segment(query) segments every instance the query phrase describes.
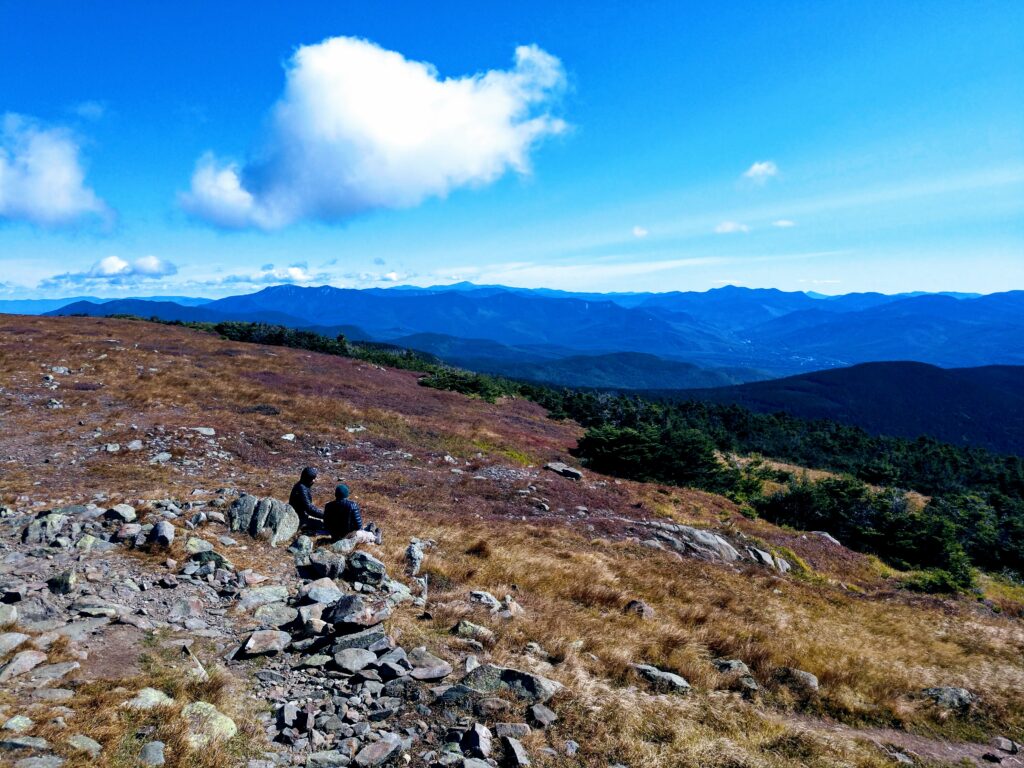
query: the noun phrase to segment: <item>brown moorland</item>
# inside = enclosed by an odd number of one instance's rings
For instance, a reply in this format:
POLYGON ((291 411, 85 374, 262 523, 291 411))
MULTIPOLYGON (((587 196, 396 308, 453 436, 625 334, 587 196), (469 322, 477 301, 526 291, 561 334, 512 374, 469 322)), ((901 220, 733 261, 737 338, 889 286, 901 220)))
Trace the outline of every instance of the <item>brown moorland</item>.
MULTIPOLYGON (((134 503, 229 488, 284 498, 302 466, 313 464, 324 473, 317 495, 322 503, 335 479, 348 481, 366 514, 387 532, 380 557, 398 574, 409 537, 435 540, 424 567, 430 578, 429 619, 404 609, 390 621, 403 643, 421 640, 456 662, 465 652, 448 629, 464 616, 496 632, 487 652, 495 661, 540 671, 568 686, 555 702, 559 723, 527 740, 539 765, 722 766, 878 766, 892 764, 889 748, 916 754, 924 765, 978 760, 990 738, 1024 733, 1024 637, 1020 589, 986 579, 992 601, 918 596, 898 589, 898 575, 869 558, 810 535, 748 519, 723 497, 686 489, 621 481, 588 473, 579 483, 540 469, 547 460, 566 460, 581 431, 576 424, 553 422, 535 404, 510 400, 493 404, 419 386, 416 374, 303 351, 234 343, 187 329, 129 320, 0 316, 0 502, 31 511, 93 500, 134 503), (786 576, 755 565, 717 565, 644 546, 648 521, 673 521, 713 529, 782 554, 798 566, 786 576), (652 694, 632 671, 631 663, 648 663, 683 675, 694 687, 687 697, 652 694), (929 686, 964 686, 980 699, 962 716, 939 710, 919 693, 929 686), (500 621, 465 602, 472 588, 516 597, 526 615, 500 621), (743 698, 710 662, 719 657, 746 661, 762 688, 754 699, 743 698), (776 679, 783 666, 810 671, 821 681, 818 692, 797 693, 776 679), (582 745, 575 757, 545 757, 542 746, 560 747, 569 738, 582 745), (646 620, 622 610, 632 598, 645 601, 655 613, 646 620), (70 369, 51 390, 43 378, 55 365, 70 369), (141 451, 125 450, 133 439, 144 442, 141 451), (196 427, 213 428, 215 437, 201 436, 196 427)), ((233 560, 268 571, 290 560, 284 551, 254 546, 233 560)), ((90 693, 101 706, 105 688, 90 693)))

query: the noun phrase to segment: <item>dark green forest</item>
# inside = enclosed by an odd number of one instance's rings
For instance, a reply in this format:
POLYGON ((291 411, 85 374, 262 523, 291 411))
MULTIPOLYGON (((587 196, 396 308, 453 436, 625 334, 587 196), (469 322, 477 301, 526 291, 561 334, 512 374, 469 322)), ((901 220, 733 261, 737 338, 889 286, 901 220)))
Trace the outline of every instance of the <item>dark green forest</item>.
POLYGON ((703 402, 658 400, 616 394, 547 387, 456 369, 428 356, 383 344, 357 343, 290 328, 257 323, 227 322, 215 324, 185 324, 232 340, 291 347, 344 356, 423 373, 420 384, 493 401, 503 397, 527 398, 546 408, 553 419, 573 419, 587 430, 574 452, 585 466, 611 476, 705 489, 733 498, 749 513, 798 530, 826 530, 848 547, 876 555, 894 567, 915 572, 905 586, 926 591, 958 591, 973 586, 973 567, 1019 579, 1024 575, 1024 460, 979 449, 953 446, 925 436, 914 440, 870 435, 861 429, 825 420, 805 420, 782 414, 760 414, 738 406, 703 402), (722 462, 720 455, 759 456, 839 474, 819 481, 768 469, 758 461, 735 466, 722 462), (931 498, 923 509, 910 504, 905 492, 914 490, 931 498), (771 480, 783 490, 765 491, 765 480, 771 480))

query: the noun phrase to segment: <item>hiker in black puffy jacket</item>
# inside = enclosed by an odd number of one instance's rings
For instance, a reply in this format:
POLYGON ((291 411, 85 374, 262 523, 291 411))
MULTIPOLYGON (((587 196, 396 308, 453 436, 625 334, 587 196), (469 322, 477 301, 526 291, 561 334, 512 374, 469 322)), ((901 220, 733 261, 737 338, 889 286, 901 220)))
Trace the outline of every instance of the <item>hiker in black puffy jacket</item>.
POLYGON ((294 485, 289 498, 289 503, 298 514, 300 521, 300 525, 303 530, 323 530, 325 524, 324 511, 313 504, 311 488, 318 475, 318 470, 313 467, 306 467, 302 472, 299 482, 294 485))
POLYGON ((349 497, 350 493, 348 486, 340 483, 335 490, 335 500, 325 505, 324 514, 326 527, 334 541, 348 537, 364 543, 381 543, 381 536, 380 529, 374 524, 369 524, 364 527, 360 508, 356 502, 349 497))

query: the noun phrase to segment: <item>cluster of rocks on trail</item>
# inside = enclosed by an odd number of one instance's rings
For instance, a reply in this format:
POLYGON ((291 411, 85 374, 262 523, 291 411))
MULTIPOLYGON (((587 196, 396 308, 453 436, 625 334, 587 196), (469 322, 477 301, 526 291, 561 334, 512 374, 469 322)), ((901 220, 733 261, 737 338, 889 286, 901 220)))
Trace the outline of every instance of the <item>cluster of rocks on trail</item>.
MULTIPOLYGON (((129 504, 68 506, 30 515, 3 507, 0 533, 0 681, 17 703, 0 707, 0 762, 11 757, 18 768, 49 768, 99 758, 109 747, 76 730, 76 690, 94 679, 125 679, 142 674, 137 658, 147 636, 175 651, 186 674, 205 678, 211 673, 190 649, 200 642, 211 644, 224 668, 250 687, 251 703, 226 712, 207 701, 176 701, 157 687, 123 688, 122 708, 141 711, 161 707, 187 723, 189 745, 195 749, 235 739, 240 730, 233 718, 240 711, 261 712, 267 754, 249 762, 251 768, 285 765, 371 767, 398 762, 442 766, 523 766, 531 763, 523 738, 554 723, 558 716, 546 705, 563 686, 541 675, 488 662, 488 629, 464 620, 452 628, 453 640, 463 651, 455 664, 422 647, 403 647, 382 624, 405 603, 412 611, 425 605, 425 583, 413 578, 410 586, 390 576, 381 560, 345 540, 326 547, 297 534, 298 520, 292 508, 276 500, 222 491, 209 501, 148 501, 144 514, 129 504), (261 545, 291 545, 279 551, 277 573, 267 576, 233 566, 232 555, 261 545)), ((134 735, 139 765, 162 765, 173 747, 153 738, 151 727, 134 735)), ((483 591, 468 597, 498 616, 512 618, 523 610, 510 596, 502 601, 483 591)), ((413 539, 406 554, 409 574, 417 573, 431 543, 413 539)), ((570 740, 563 749, 573 754, 578 746, 570 740)))

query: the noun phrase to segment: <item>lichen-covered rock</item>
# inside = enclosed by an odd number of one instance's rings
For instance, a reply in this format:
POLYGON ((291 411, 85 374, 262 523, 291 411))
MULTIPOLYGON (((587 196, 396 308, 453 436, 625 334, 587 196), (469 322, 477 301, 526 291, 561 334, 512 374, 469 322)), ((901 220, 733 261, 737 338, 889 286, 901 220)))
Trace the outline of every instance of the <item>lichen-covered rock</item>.
POLYGON ((298 515, 292 507, 284 502, 269 497, 261 498, 248 494, 243 494, 231 506, 228 511, 229 526, 232 531, 247 533, 255 538, 265 538, 273 546, 290 541, 298 531, 300 521, 298 515))
POLYGON ((560 683, 538 675, 492 664, 483 664, 467 674, 462 680, 462 684, 482 693, 495 693, 499 691, 509 691, 518 697, 534 703, 544 703, 563 688, 560 683))
POLYGON ((237 726, 233 720, 219 711, 212 704, 202 701, 197 701, 186 705, 182 710, 182 717, 187 721, 190 732, 188 739, 191 748, 200 748, 210 743, 215 743, 229 740, 237 734, 237 726))
POLYGON ((321 578, 337 578, 342 576, 346 569, 347 561, 344 555, 325 548, 319 548, 305 556, 308 562, 307 568, 312 575, 321 578))
POLYGON ((386 619, 391 615, 391 610, 387 605, 371 604, 358 595, 345 595, 327 608, 322 615, 322 620, 334 626, 337 632, 343 633, 377 625, 386 619))
POLYGON ((378 585, 387 577, 386 567, 381 561, 368 553, 363 551, 356 551, 349 557, 346 572, 346 576, 350 581, 373 585, 378 585))
POLYGON ((967 709, 976 701, 977 697, 967 689, 961 687, 947 686, 939 686, 925 689, 921 693, 942 708, 958 711, 963 711, 967 709))
POLYGON ((135 697, 123 703, 122 706, 129 709, 148 710, 155 707, 172 705, 175 701, 163 692, 157 689, 147 687, 140 690, 135 697))
POLYGON ((669 672, 650 665, 634 664, 633 669, 650 684, 653 689, 662 692, 686 694, 692 687, 686 679, 674 673, 669 672))

